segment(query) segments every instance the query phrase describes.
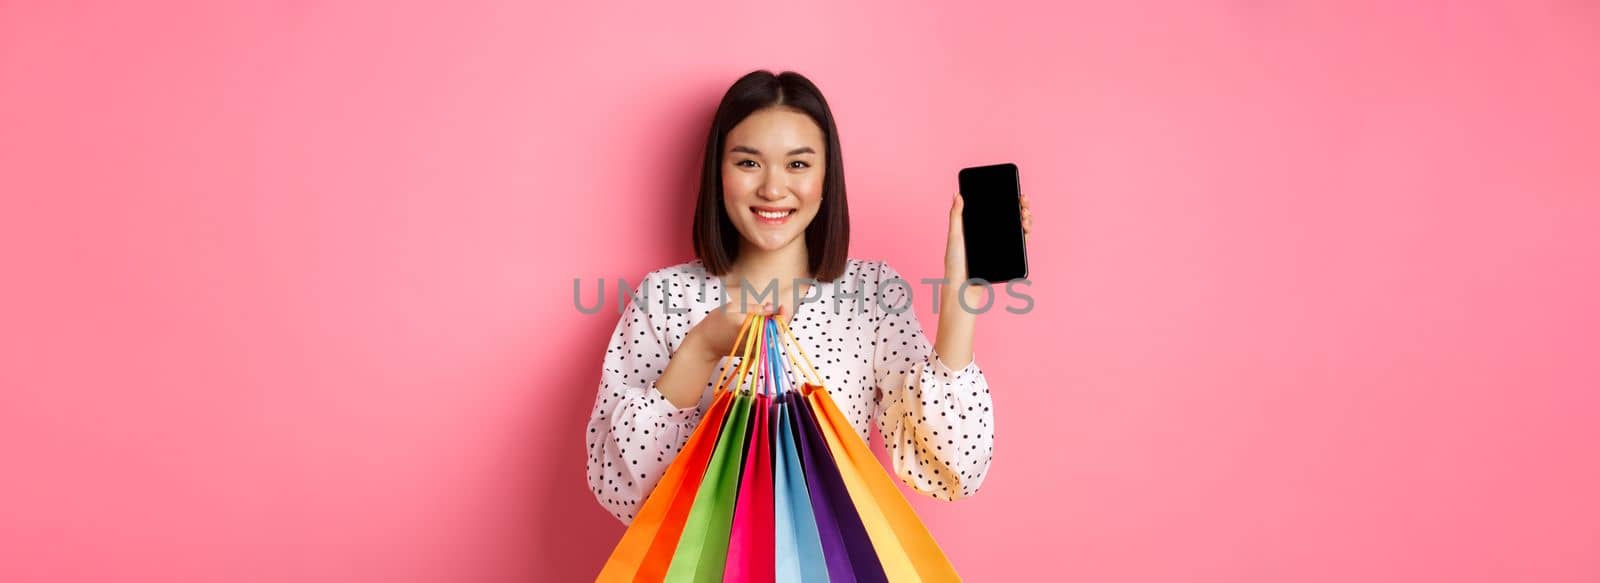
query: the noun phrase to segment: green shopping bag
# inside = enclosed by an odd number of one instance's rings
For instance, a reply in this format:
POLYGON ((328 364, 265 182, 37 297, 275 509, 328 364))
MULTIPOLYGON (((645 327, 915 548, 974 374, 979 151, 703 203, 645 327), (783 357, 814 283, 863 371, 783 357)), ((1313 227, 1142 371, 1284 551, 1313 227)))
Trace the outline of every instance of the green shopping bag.
MULTIPOLYGON (((745 371, 754 372, 759 380, 759 372, 751 356, 763 354, 765 339, 758 326, 746 340, 746 351, 736 375, 735 396, 689 513, 666 576, 666 581, 720 582, 724 574, 732 523, 754 403, 753 393, 742 390, 745 371)), ((756 314, 753 319, 765 319, 756 314)))
POLYGON ((723 574, 741 466, 742 453, 752 406, 751 395, 738 393, 735 398, 688 517, 666 577, 666 581, 720 581, 723 574))

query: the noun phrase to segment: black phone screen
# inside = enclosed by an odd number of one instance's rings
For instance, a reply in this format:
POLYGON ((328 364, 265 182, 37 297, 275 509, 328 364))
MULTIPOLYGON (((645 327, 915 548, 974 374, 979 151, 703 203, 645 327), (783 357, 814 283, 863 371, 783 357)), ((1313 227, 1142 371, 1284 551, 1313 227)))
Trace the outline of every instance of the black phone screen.
POLYGON ((1010 163, 961 169, 958 175, 959 190, 964 200, 963 219, 968 278, 981 279, 994 283, 1026 278, 1028 274, 1024 238, 1021 223, 1020 200, 1020 184, 1017 165, 1010 163))

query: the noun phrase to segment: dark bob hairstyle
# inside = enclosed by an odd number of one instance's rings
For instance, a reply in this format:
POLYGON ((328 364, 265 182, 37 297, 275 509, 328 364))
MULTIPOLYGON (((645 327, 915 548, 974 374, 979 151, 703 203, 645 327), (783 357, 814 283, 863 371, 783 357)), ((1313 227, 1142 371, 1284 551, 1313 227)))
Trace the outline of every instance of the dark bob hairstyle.
POLYGON ((836 125, 830 109, 818 88, 804 76, 790 70, 776 75, 766 70, 758 70, 742 76, 725 93, 713 118, 705 150, 693 226, 693 245, 696 255, 710 273, 721 276, 730 270, 738 254, 741 237, 724 209, 721 174, 726 135, 738 124, 754 112, 771 107, 790 108, 808 115, 823 132, 825 143, 825 171, 820 209, 805 231, 809 265, 813 278, 819 281, 834 281, 842 276, 848 257, 849 228, 848 211, 841 153, 836 125))

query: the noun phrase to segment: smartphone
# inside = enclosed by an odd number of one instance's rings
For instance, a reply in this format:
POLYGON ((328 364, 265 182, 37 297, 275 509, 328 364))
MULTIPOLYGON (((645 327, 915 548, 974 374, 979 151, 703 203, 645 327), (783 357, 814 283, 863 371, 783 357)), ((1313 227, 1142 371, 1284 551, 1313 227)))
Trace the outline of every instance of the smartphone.
POLYGON ((1018 168, 1013 162, 960 169, 958 174, 959 190, 964 200, 963 217, 965 248, 969 278, 981 279, 994 283, 1026 278, 1028 274, 1024 236, 1022 228, 1020 205, 1020 184, 1018 168))

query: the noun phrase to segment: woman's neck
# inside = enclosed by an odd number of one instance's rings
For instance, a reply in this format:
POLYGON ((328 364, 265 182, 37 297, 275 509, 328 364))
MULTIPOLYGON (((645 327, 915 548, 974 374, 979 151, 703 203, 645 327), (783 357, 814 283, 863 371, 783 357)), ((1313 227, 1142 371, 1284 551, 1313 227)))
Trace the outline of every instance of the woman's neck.
POLYGON ((740 285, 742 281, 753 287, 754 291, 762 290, 776 280, 778 289, 786 290, 797 284, 797 280, 812 277, 809 267, 809 257, 804 237, 802 236, 782 248, 774 250, 764 250, 743 241, 738 256, 728 274, 728 283, 734 286, 740 285))

